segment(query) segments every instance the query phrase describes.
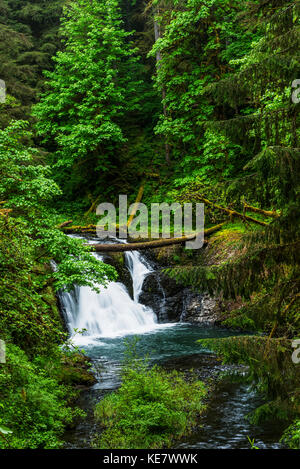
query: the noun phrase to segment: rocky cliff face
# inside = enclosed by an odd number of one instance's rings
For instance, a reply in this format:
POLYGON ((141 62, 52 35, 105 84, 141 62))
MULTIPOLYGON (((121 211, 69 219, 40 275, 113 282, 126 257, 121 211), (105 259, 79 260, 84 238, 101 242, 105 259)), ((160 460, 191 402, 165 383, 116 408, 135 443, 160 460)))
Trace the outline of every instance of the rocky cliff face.
POLYGON ((142 292, 140 296, 140 302, 153 309, 161 322, 165 322, 172 321, 176 322, 180 321, 193 322, 207 324, 214 324, 219 319, 216 313, 217 307, 217 301, 204 294, 198 294, 189 289, 184 287, 160 272, 152 272, 145 280, 142 292))
MULTIPOLYGON (((139 301, 143 304, 152 308, 157 315, 160 322, 176 322, 181 321, 208 324, 213 324, 218 321, 217 308, 217 301, 206 294, 200 294, 182 286, 161 272, 162 268, 166 267, 170 265, 178 249, 171 247, 149 252, 146 255, 147 259, 153 266, 154 271, 145 278, 142 292, 139 301)), ((114 254, 109 253, 104 256, 104 262, 114 266, 118 272, 120 281, 125 285, 130 295, 132 296, 132 281, 126 265, 123 253, 114 254)))
POLYGON ((204 291, 200 293, 196 292, 177 283, 166 275, 161 272, 164 268, 176 265, 201 265, 205 266, 218 265, 226 261, 234 256, 238 248, 238 244, 241 234, 240 232, 232 229, 220 231, 210 238, 208 244, 200 250, 187 252, 179 245, 170 246, 148 251, 146 255, 154 263, 156 271, 149 275, 145 280, 142 293, 140 297, 140 301, 147 306, 151 306, 158 316, 160 321, 181 321, 199 323, 211 325, 224 321, 224 313, 242 306, 239 301, 232 302, 224 301, 221 295, 210 295, 204 291))

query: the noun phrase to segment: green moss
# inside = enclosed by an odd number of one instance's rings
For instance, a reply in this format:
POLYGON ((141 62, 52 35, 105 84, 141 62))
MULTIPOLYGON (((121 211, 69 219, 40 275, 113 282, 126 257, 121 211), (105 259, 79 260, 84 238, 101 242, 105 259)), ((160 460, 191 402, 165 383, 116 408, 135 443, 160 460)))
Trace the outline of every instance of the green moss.
POLYGON ((91 364, 90 360, 86 356, 81 353, 73 353, 65 356, 58 377, 59 381, 71 386, 77 385, 90 386, 96 383, 96 379, 91 370, 91 364))
POLYGON ((229 328, 238 329, 245 331, 257 331, 257 327, 253 319, 250 318, 246 315, 238 314, 235 316, 233 315, 224 321, 223 320, 222 325, 229 328))
POLYGON ((116 269, 117 267, 117 266, 122 267, 124 266, 125 260, 124 253, 117 253, 111 252, 110 255, 114 260, 115 265, 116 263, 116 269))

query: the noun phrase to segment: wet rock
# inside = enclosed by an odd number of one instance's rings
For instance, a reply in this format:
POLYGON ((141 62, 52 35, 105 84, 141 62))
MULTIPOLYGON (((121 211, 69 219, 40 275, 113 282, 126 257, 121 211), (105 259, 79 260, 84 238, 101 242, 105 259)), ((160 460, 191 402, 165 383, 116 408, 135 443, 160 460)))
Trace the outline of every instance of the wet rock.
POLYGON ((205 324, 213 324, 218 321, 217 306, 217 301, 213 298, 206 294, 201 295, 188 291, 187 290, 186 295, 184 302, 184 307, 183 314, 181 320, 185 321, 198 323, 205 324))
POLYGON ((139 301, 146 306, 151 307, 156 314, 161 322, 176 322, 181 321, 208 324, 214 324, 218 318, 216 313, 217 309, 217 302, 207 294, 201 295, 177 283, 172 279, 165 275, 159 272, 153 272, 147 276, 144 282, 143 289, 139 301))
POLYGON ((133 290, 132 279, 125 262, 125 258, 124 253, 103 253, 103 262, 112 266, 115 268, 118 274, 118 281, 124 284, 126 287, 130 296, 133 298, 133 290))
POLYGON ((144 282, 142 292, 139 301, 143 304, 152 308, 158 317, 159 321, 163 322, 174 321, 179 321, 182 313, 183 304, 182 293, 182 286, 177 284, 175 281, 158 272, 153 272, 147 276, 144 282))
POLYGON ((60 372, 59 379, 62 383, 82 388, 85 389, 90 386, 96 383, 96 379, 93 373, 91 368, 92 364, 91 360, 86 356, 80 353, 75 353, 73 354, 65 355, 63 359, 62 366, 60 372))
POLYGON ((160 280, 160 274, 156 272, 151 273, 145 278, 143 286, 142 291, 139 298, 139 302, 153 309, 157 316, 159 321, 163 322, 168 320, 168 314, 166 314, 164 308, 164 304, 166 297, 165 293, 161 285, 160 280))

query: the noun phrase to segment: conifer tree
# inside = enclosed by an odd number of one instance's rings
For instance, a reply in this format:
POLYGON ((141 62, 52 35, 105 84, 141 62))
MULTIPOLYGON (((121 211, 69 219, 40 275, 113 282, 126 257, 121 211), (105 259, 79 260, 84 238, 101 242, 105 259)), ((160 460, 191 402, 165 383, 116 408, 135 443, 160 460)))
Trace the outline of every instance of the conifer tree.
MULTIPOLYGON (((252 376, 272 401, 258 410, 257 415, 299 416, 299 376, 291 359, 291 339, 299 337, 300 271, 300 215, 299 186, 300 162, 299 135, 299 100, 291 98, 296 94, 292 84, 300 75, 299 62, 299 2, 274 0, 269 2, 259 1, 249 5, 244 18, 250 27, 262 32, 261 39, 253 43, 250 52, 236 62, 240 69, 206 88, 204 92, 215 109, 215 118, 206 124, 209 130, 221 132, 233 143, 240 146, 245 169, 222 188, 227 193, 222 201, 240 206, 245 198, 249 207, 264 208, 278 212, 266 225, 244 235, 239 255, 218 266, 172 269, 170 275, 184 283, 212 292, 222 292, 224 298, 242 298, 246 303, 245 307, 233 312, 227 323, 232 319, 247 326, 250 321, 267 333, 267 337, 251 337, 228 339, 214 342, 210 345, 227 359, 250 365, 252 376)), ((201 183, 192 183, 185 191, 185 195, 190 201, 203 199, 201 183)))

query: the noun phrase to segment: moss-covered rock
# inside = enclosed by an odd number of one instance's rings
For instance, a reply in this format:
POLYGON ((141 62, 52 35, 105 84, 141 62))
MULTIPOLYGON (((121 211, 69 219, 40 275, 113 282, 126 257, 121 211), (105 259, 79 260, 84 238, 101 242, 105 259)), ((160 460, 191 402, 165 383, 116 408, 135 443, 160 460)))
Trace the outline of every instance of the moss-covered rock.
POLYGON ((62 382, 68 385, 77 386, 84 386, 84 387, 93 385, 97 381, 91 369, 92 367, 91 360, 86 356, 80 353, 74 353, 66 356, 62 363, 61 371, 58 377, 60 382, 62 382))

